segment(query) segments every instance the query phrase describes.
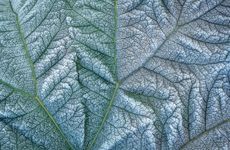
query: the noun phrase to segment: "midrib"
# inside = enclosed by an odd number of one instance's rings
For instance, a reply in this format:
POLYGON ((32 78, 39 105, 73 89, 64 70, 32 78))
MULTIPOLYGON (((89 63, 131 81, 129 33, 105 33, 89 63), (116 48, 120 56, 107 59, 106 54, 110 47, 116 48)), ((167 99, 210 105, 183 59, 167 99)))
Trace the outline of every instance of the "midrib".
POLYGON ((111 110, 113 104, 117 95, 120 84, 121 83, 116 83, 116 85, 114 91, 112 95, 112 97, 106 110, 104 115, 103 116, 102 120, 98 129, 97 130, 95 135, 89 147, 85 149, 90 150, 91 150, 95 144, 99 135, 101 132, 103 128, 105 123, 107 120, 109 116, 109 114, 111 110))
POLYGON ((31 59, 28 48, 27 44, 26 44, 24 33, 20 24, 19 17, 17 13, 15 12, 11 3, 11 0, 10 2, 10 7, 13 13, 15 14, 16 18, 16 27, 19 33, 19 37, 22 42, 23 50, 25 56, 27 60, 32 73, 32 78, 34 86, 35 94, 37 90, 37 83, 35 70, 32 59, 31 59))
POLYGON ((95 135, 92 140, 91 144, 87 147, 86 146, 86 150, 90 150, 93 149, 94 145, 95 145, 100 134, 108 118, 114 102, 116 98, 118 91, 119 88, 121 83, 118 79, 117 74, 117 55, 116 38, 118 22, 118 12, 117 0, 114 0, 114 24, 115 28, 113 37, 114 49, 114 58, 113 63, 114 61, 114 66, 113 70, 114 76, 116 81, 114 85, 114 88, 111 99, 109 102, 108 107, 107 107, 102 119, 102 120, 99 127, 97 129, 95 135))
POLYGON ((52 122, 56 129, 61 135, 63 140, 64 140, 68 147, 68 149, 72 150, 74 149, 72 145, 68 140, 66 136, 64 134, 62 130, 59 126, 55 119, 52 115, 48 110, 41 99, 39 97, 37 92, 38 90, 37 86, 37 82, 35 68, 33 64, 33 62, 29 52, 28 46, 26 42, 24 33, 20 24, 18 13, 14 11, 11 1, 9 1, 10 6, 11 10, 15 15, 16 19, 16 27, 19 33, 19 37, 22 42, 23 49, 25 57, 27 60, 32 73, 32 78, 35 92, 32 94, 31 94, 27 92, 22 89, 19 89, 13 86, 12 85, 0 80, 0 84, 1 83, 17 92, 18 92, 25 96, 28 96, 35 100, 37 103, 47 115, 51 122, 52 122))
MULTIPOLYGON (((111 110, 112 106, 114 102, 119 89, 121 84, 128 78, 135 73, 140 70, 140 68, 144 66, 153 56, 156 52, 149 57, 147 59, 144 64, 136 69, 127 76, 120 80, 118 80, 117 73, 117 56, 116 39, 117 28, 118 21, 117 0, 114 0, 114 16, 115 30, 115 34, 113 40, 115 48, 114 61, 114 72, 116 80, 115 87, 114 91, 113 92, 112 97, 106 110, 99 127, 98 128, 94 137, 89 147, 86 148, 86 150, 91 150, 96 143, 98 137, 103 128, 105 123, 108 118, 108 116, 111 110)), ((168 41, 174 33, 175 33, 181 28, 184 26, 185 26, 191 22, 180 25, 179 26, 177 21, 177 24, 175 28, 168 34, 166 38, 160 45, 157 49, 156 51, 157 51, 162 48, 166 41, 168 41)), ((219 123, 222 124, 226 122, 229 122, 229 119, 219 123)), ((206 134, 206 132, 202 132, 200 136, 204 134, 206 134)), ((207 13, 206 11, 203 15, 207 13)), ((209 132, 211 130, 210 128, 209 132)), ((65 0, 67 1, 69 0, 65 0)), ((186 143, 185 145, 187 145, 186 143)))

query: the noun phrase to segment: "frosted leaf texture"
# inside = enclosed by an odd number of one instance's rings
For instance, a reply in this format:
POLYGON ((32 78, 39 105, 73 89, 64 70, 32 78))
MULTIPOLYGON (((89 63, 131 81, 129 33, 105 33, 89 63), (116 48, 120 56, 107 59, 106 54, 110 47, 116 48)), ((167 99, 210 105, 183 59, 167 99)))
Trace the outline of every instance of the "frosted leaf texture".
POLYGON ((190 150, 203 150, 230 149, 230 0, 225 0, 0 0, 0 150, 40 150, 45 149, 56 150, 177 150, 181 149, 190 150))

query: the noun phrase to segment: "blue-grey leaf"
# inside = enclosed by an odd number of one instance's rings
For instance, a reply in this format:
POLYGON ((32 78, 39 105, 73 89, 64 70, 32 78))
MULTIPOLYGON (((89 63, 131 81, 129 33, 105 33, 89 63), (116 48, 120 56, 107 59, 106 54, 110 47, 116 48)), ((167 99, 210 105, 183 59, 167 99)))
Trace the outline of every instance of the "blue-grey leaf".
POLYGON ((230 8, 230 0, 225 0, 0 0, 0 149, 13 150, 33 149, 88 150, 141 150, 216 149, 230 149, 230 8))

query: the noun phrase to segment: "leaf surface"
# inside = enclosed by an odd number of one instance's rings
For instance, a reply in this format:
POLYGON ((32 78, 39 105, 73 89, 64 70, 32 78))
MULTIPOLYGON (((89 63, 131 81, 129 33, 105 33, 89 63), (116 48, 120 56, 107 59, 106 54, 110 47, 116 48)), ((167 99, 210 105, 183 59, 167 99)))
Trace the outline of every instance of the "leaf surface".
POLYGON ((1 0, 0 5, 0 149, 43 149, 110 150, 155 150, 200 149, 229 149, 230 145, 230 54, 230 1, 225 0, 109 0, 1 0))

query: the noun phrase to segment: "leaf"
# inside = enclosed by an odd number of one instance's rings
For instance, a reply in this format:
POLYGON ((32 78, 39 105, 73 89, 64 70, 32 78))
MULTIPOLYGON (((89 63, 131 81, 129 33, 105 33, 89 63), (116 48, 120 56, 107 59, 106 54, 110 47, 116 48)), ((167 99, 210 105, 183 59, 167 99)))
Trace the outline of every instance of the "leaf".
POLYGON ((226 0, 125 0, 0 0, 0 149, 36 149, 117 150, 188 149, 229 149, 230 145, 230 54, 230 1, 226 0))

